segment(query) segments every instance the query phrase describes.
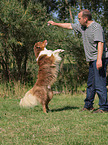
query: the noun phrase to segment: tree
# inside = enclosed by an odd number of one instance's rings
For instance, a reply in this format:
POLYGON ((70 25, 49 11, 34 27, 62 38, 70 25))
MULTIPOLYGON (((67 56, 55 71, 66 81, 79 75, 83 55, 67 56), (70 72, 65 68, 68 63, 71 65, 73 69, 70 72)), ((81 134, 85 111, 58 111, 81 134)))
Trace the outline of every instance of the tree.
POLYGON ((70 19, 70 8, 71 10, 74 23, 79 11, 82 8, 88 8, 92 13, 95 20, 99 22, 103 22, 102 24, 104 27, 106 32, 106 36, 108 36, 107 13, 107 8, 106 1, 96 1, 91 0, 87 1, 81 0, 75 1, 77 0, 47 0, 49 1, 41 0, 4 0, 0 2, 0 65, 1 79, 4 75, 7 80, 13 80, 13 78, 17 79, 22 80, 26 79, 34 84, 36 79, 38 68, 36 64, 35 57, 33 50, 34 43, 38 41, 42 41, 46 39, 48 40, 48 44, 47 48, 53 50, 61 48, 66 50, 62 55, 64 62, 63 68, 58 77, 58 80, 54 86, 62 90, 64 86, 64 88, 70 91, 75 89, 76 85, 83 83, 87 78, 87 65, 85 59, 83 47, 82 42, 80 35, 74 35, 73 31, 60 28, 52 26, 47 27, 47 21, 51 19, 57 22, 73 22, 70 19), (56 12, 58 13, 57 18, 51 16, 56 12), (98 10, 102 16, 96 15, 98 10), (99 4, 102 4, 101 8, 99 8, 99 4), (28 76, 28 80, 24 77, 28 76))
POLYGON ((29 3, 27 8, 25 11, 20 2, 13 0, 5 0, 0 2, 1 9, 0 10, 0 22, 1 40, 0 45, 1 43, 0 56, 2 68, 4 68, 5 73, 4 74, 9 81, 10 75, 10 70, 13 69, 17 72, 18 70, 18 79, 21 79, 21 75, 22 73, 25 74, 27 69, 26 66, 29 55, 33 48, 34 43, 39 40, 41 33, 41 31, 45 24, 46 23, 47 15, 45 11, 45 6, 43 9, 40 3, 35 4, 29 3))

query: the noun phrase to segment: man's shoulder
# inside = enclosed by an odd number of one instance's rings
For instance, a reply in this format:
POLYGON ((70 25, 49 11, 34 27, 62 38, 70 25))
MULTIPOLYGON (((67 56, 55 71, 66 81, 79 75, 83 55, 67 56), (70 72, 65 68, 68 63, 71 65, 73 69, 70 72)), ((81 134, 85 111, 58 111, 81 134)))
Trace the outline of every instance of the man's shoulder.
POLYGON ((98 23, 94 21, 93 20, 92 26, 94 29, 99 28, 101 28, 101 25, 98 23))

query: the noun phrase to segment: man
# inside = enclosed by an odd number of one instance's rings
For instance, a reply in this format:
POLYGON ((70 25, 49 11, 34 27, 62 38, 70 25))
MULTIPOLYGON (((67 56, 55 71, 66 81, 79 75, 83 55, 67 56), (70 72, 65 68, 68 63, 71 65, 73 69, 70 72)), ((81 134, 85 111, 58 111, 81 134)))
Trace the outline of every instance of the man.
POLYGON ((92 16, 89 10, 85 9, 86 10, 81 10, 79 14, 78 15, 79 24, 63 23, 56 23, 52 21, 48 21, 48 26, 49 24, 53 25, 58 26, 63 28, 72 29, 76 31, 79 31, 82 35, 83 42, 86 59, 89 63, 89 72, 87 86, 87 94, 86 96, 84 108, 83 107, 82 111, 89 110, 94 110, 93 105, 94 98, 96 93, 98 94, 99 100, 99 109, 95 111, 92 112, 95 113, 101 113, 108 112, 107 92, 106 85, 106 74, 105 55, 105 47, 104 43, 105 43, 103 34, 103 30, 100 24, 99 24, 92 20, 92 16))

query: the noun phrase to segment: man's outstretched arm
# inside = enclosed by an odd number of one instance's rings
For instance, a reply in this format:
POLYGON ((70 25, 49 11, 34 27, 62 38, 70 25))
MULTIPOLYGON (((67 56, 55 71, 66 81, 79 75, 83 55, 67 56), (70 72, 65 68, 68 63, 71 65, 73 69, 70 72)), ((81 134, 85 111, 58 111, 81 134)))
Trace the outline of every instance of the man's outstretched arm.
POLYGON ((56 26, 69 29, 72 29, 71 23, 57 23, 53 21, 48 21, 48 26, 50 24, 56 26))

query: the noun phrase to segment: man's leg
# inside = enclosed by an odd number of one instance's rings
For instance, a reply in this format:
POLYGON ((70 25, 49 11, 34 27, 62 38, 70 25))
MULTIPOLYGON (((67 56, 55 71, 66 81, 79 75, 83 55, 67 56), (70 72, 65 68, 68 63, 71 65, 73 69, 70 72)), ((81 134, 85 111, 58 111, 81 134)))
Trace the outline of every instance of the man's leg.
POLYGON ((95 88, 97 93, 99 97, 99 105, 101 110, 108 110, 107 94, 106 81, 106 69, 105 58, 103 61, 103 65, 101 69, 97 70, 96 65, 96 60, 94 63, 94 68, 95 72, 94 70, 95 76, 95 88))
POLYGON ((85 103, 84 108, 90 109, 91 108, 92 110, 93 106, 93 103, 95 95, 95 84, 94 80, 95 82, 94 70, 93 66, 93 62, 90 62, 89 65, 89 72, 87 84, 87 92, 86 99, 84 101, 85 103))

